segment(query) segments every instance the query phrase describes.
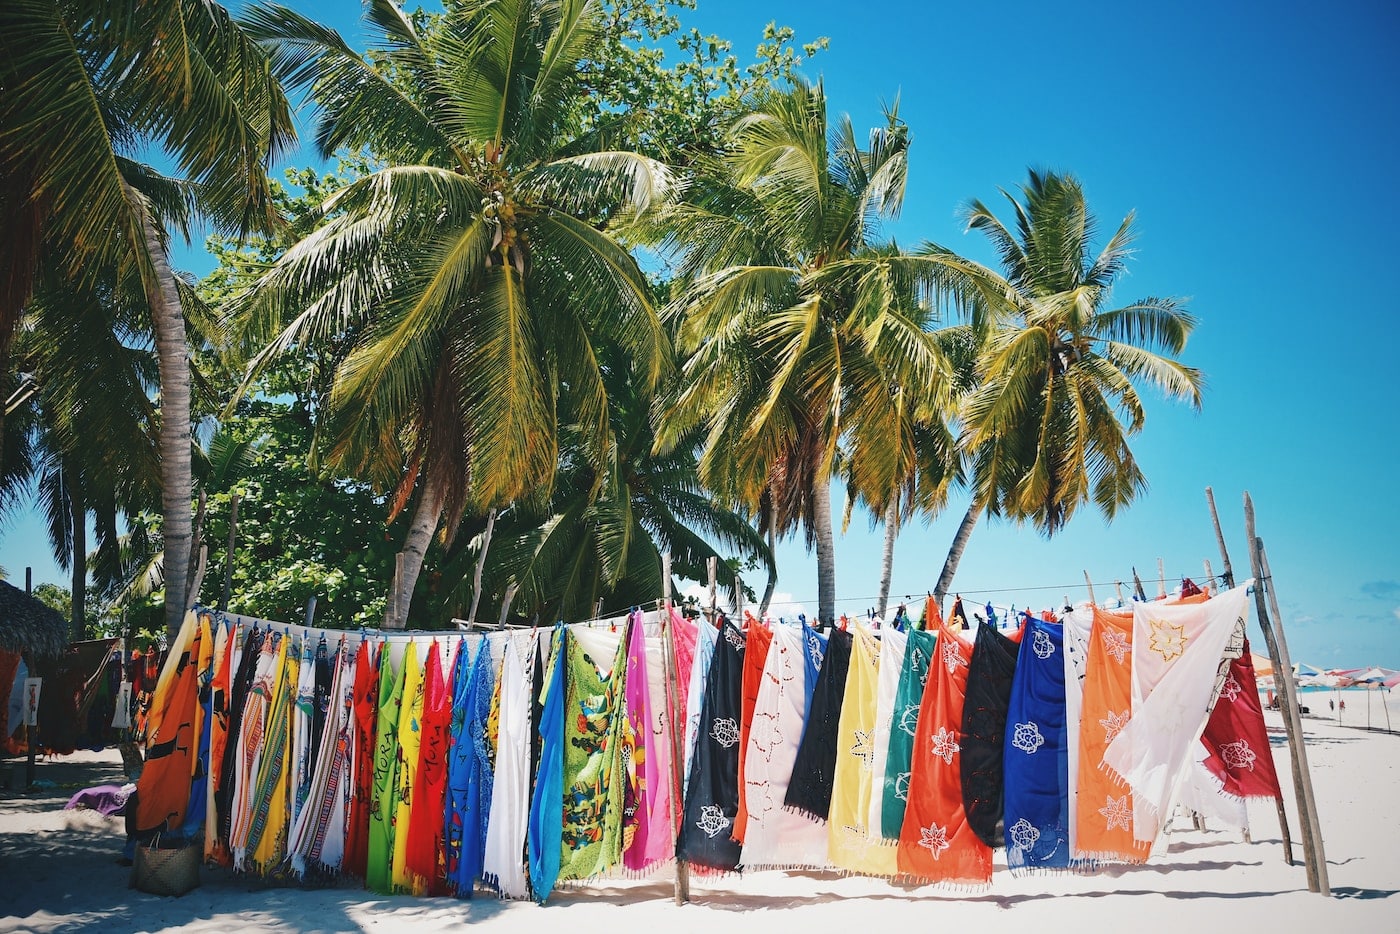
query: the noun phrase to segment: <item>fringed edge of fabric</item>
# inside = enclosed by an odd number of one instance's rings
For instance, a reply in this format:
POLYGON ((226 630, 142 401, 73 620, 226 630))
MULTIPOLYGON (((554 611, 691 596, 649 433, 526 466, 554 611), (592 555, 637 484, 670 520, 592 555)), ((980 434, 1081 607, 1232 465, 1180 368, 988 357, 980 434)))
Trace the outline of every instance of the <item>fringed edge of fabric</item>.
POLYGON ((1102 871, 1112 865, 1138 866, 1146 864, 1150 855, 1140 858, 1124 856, 1122 853, 1113 851, 1086 851, 1075 855, 1074 860, 1083 864, 1092 866, 1094 872, 1102 871))
POLYGON ((838 871, 828 862, 766 862, 750 864, 742 863, 739 868, 741 872, 761 872, 768 871, 791 872, 813 871, 828 872, 838 871))
POLYGON ((800 805, 789 804, 785 802, 782 807, 783 811, 799 816, 820 824, 824 825, 828 823, 829 815, 821 815, 800 805))
POLYGON ((499 876, 493 873, 482 873, 481 882, 486 888, 500 900, 505 901, 532 901, 527 880, 526 893, 519 895, 508 895, 502 891, 499 876))
POLYGON ((971 895, 984 894, 992 889, 992 880, 980 881, 935 880, 904 872, 888 878, 891 884, 912 888, 934 887, 938 892, 960 895, 971 895))

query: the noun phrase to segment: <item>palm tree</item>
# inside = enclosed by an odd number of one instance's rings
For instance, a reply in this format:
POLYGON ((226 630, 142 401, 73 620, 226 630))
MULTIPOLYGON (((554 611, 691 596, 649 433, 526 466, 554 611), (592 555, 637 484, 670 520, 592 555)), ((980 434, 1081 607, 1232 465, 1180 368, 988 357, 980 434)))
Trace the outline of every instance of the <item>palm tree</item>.
MULTIPOLYGON (((134 274, 146 302, 159 363, 161 399, 160 446, 168 581, 185 581, 191 543, 190 404, 189 351, 179 284, 168 263, 166 223, 181 229, 190 207, 223 230, 237 232, 274 224, 265 171, 272 154, 293 139, 290 111, 265 57, 219 4, 202 0, 9 0, 0 7, 0 214, 0 240, 10 256, 0 288, 0 363, 6 359, 21 312, 31 296, 40 261, 52 262, 77 283, 103 271, 122 270, 122 282, 134 274), (186 181, 172 184, 131 157, 148 146, 164 148, 186 181)), ((185 593, 176 585, 167 589, 166 622, 173 631, 184 612, 185 593)))
MULTIPOLYGON (((718 582, 733 594, 739 583, 723 552, 761 565, 772 582, 775 572, 772 556, 762 537, 744 517, 719 505, 698 480, 695 437, 665 453, 655 453, 647 396, 638 392, 634 381, 619 378, 620 368, 609 368, 608 386, 614 446, 602 471, 587 455, 583 436, 574 425, 562 433, 559 475, 548 503, 517 502, 499 518, 493 538, 483 590, 499 597, 515 584, 514 613, 548 620, 590 618, 601 599, 606 609, 651 603, 661 595, 661 551, 671 553, 673 574, 696 581, 705 579, 707 558, 718 558, 718 582)), ((469 594, 468 560, 478 557, 480 541, 444 562, 443 577, 463 581, 446 599, 464 605, 469 594)))
POLYGON ((279 355, 318 341, 341 340, 348 348, 336 366, 323 423, 331 465, 369 478, 381 489, 395 488, 393 515, 418 496, 385 624, 403 626, 428 542, 442 519, 449 542, 467 506, 483 513, 533 492, 548 492, 558 461, 557 426, 562 408, 583 426, 590 458, 603 464, 609 453, 608 397, 599 360, 601 342, 616 343, 644 386, 655 386, 668 366, 669 346, 636 261, 607 229, 666 197, 672 181, 663 165, 632 153, 600 150, 595 139, 570 139, 566 133, 577 64, 599 34, 598 5, 580 0, 491 0, 451 3, 442 19, 422 32, 389 0, 371 0, 366 11, 377 53, 371 62, 351 50, 339 35, 281 6, 255 7, 248 17, 287 82, 307 89, 321 110, 316 139, 322 151, 370 151, 385 167, 349 185, 326 202, 321 227, 286 253, 236 309, 248 339, 271 341, 252 362, 251 375, 279 355))
POLYGON ((916 426, 938 423, 946 393, 945 360, 925 326, 950 277, 944 266, 916 261, 877 240, 879 219, 897 214, 904 194, 909 136, 894 110, 862 147, 848 118, 829 130, 823 86, 798 83, 786 92, 764 95, 731 128, 728 154, 706 167, 687 202, 660 219, 658 234, 663 246, 678 253, 683 288, 669 311, 681 320, 677 349, 686 356, 677 389, 658 416, 658 446, 665 451, 698 426, 703 428, 700 478, 724 499, 761 515, 761 526, 785 536, 801 526, 818 559, 819 619, 829 624, 835 617, 835 576, 830 487, 838 449, 845 446, 854 482, 876 513, 883 512, 899 486, 917 471, 916 426))
POLYGON ((934 594, 940 599, 946 594, 973 527, 982 512, 1029 522, 1048 537, 1059 531, 1081 505, 1091 501, 1109 521, 1147 487, 1127 441, 1145 425, 1145 411, 1137 387, 1147 385, 1200 408, 1202 373, 1177 361, 1196 322, 1174 299, 1149 297, 1112 309, 1112 284, 1125 267, 1134 235, 1131 212, 1096 256, 1091 250, 1096 226, 1079 182, 1072 176, 1032 170, 1019 199, 1004 192, 1016 215, 1014 233, 978 200, 967 208, 968 227, 986 233, 1001 258, 1002 274, 959 258, 944 248, 930 247, 927 255, 975 281, 987 322, 977 366, 979 382, 964 399, 962 443, 971 477, 972 501, 958 529, 934 594))

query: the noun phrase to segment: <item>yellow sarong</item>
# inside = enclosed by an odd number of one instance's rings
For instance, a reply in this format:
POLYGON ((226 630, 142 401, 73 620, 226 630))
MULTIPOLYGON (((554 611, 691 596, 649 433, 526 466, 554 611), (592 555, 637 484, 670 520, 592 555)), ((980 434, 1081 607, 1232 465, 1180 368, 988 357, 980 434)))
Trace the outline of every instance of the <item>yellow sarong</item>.
POLYGON ((898 849, 882 838, 879 828, 868 825, 871 796, 877 782, 873 769, 878 671, 880 644, 870 630, 857 624, 838 728, 837 753, 828 826, 828 857, 834 866, 855 873, 883 876, 897 875, 898 849))
POLYGON ((412 804, 411 794, 418 766, 421 734, 420 727, 424 698, 423 669, 419 661, 415 643, 410 641, 405 649, 403 703, 398 723, 399 763, 394 801, 394 818, 396 830, 394 836, 391 880, 395 890, 420 895, 426 893, 426 880, 408 870, 406 864, 408 833, 412 804))

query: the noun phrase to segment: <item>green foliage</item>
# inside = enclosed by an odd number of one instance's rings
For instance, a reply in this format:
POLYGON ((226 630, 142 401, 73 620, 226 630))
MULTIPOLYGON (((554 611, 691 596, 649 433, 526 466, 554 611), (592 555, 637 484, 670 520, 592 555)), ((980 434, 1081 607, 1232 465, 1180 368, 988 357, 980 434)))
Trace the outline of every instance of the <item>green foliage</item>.
POLYGON ((71 614, 72 596, 71 590, 52 583, 41 583, 33 588, 32 596, 48 607, 58 612, 66 618, 71 614))
POLYGON ((248 443, 251 454, 238 470, 207 489, 207 521, 205 539, 209 546, 209 567, 200 596, 204 605, 218 605, 222 591, 232 493, 239 493, 237 541, 234 547, 229 611, 273 620, 300 621, 309 597, 317 596, 316 624, 340 629, 381 624, 387 591, 406 520, 386 527, 387 504, 362 483, 309 468, 307 455, 313 440, 308 416, 294 404, 262 400, 245 403, 222 427, 232 442, 248 443))
POLYGON ((748 64, 741 63, 730 40, 682 26, 682 12, 695 9, 697 0, 605 0, 600 43, 579 68, 576 118, 580 135, 593 131, 615 134, 625 147, 675 164, 687 164, 720 150, 726 126, 742 112, 746 100, 790 85, 803 63, 830 44, 825 37, 797 46, 793 28, 769 22, 748 64))

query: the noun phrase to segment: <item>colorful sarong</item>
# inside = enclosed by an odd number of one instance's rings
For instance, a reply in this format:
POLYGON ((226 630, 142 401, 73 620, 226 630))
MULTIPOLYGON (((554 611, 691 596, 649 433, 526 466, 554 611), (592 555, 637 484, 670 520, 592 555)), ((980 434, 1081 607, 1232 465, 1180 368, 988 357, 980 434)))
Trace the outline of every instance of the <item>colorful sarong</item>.
POLYGON ((1008 867, 1014 872, 1027 869, 1068 868, 1070 863, 1068 804, 1069 791, 1062 625, 1028 618, 1024 631, 1006 723, 1005 750, 1005 830, 1008 867))
POLYGON ((894 628, 883 628, 880 632, 880 651, 877 680, 873 767, 874 781, 867 818, 871 835, 882 837, 885 777, 896 697, 908 638, 906 633, 894 628))
POLYGON ((678 840, 677 855, 701 870, 725 872, 737 869, 740 860, 740 845, 730 837, 738 804, 738 747, 740 739, 741 696, 745 638, 730 622, 724 621, 715 645, 704 691, 700 722, 703 729, 697 741, 686 792, 684 817, 678 840))
POLYGON ((972 643, 945 625, 940 631, 920 710, 913 750, 908 798, 899 845, 899 869, 906 874, 931 881, 967 885, 987 885, 991 874, 991 850, 969 827, 962 801, 960 751, 961 724, 972 643))
POLYGON ((544 700, 539 719, 539 761, 530 805, 527 836, 531 896, 540 904, 544 903, 558 879, 561 863, 563 817, 565 700, 567 673, 567 643, 573 638, 561 623, 555 629, 551 642, 550 658, 541 688, 544 700))
POLYGON ((192 612, 185 617, 177 644, 183 647, 167 667, 171 677, 162 678, 152 703, 153 715, 159 708, 159 715, 151 718, 157 725, 148 737, 145 766, 137 783, 136 829, 140 832, 173 831, 181 827, 189 804, 195 756, 196 722, 199 717, 198 688, 199 659, 205 629, 192 612))
POLYGON ((1225 794, 1244 799, 1280 799, 1282 795, 1263 717, 1248 640, 1243 645, 1243 654, 1230 662, 1229 671, 1201 740, 1210 754, 1205 763, 1206 767, 1221 783, 1225 794))
POLYGON ((393 802, 399 767, 398 725, 402 711, 406 665, 401 663, 396 677, 389 646, 385 643, 380 652, 380 675, 375 740, 373 787, 371 797, 367 852, 366 887, 381 894, 389 894, 392 890, 392 857, 395 832, 393 802))
POLYGON ((1016 670, 1019 632, 1014 640, 986 624, 978 626, 971 657, 962 719, 960 765, 964 809, 973 832, 988 846, 1000 847, 1003 810, 1003 744, 1013 680, 1016 670))
POLYGON ((630 841, 623 854, 624 867, 633 872, 642 872, 673 854, 673 832, 670 822, 669 807, 663 810, 659 806, 670 779, 668 754, 663 756, 662 744, 669 744, 669 737, 656 734, 657 710, 653 707, 651 686, 652 674, 642 613, 636 612, 629 623, 626 680, 624 687, 626 715, 632 736, 632 754, 627 764, 632 792, 631 815, 633 829, 630 841), (659 771, 664 761, 667 772, 659 771))
MULTIPOLYGON (((444 829, 444 806, 448 774, 448 742, 453 713, 451 686, 444 674, 442 654, 444 650, 435 639, 429 650, 424 686, 424 695, 420 728, 420 748, 412 795, 412 810, 409 822, 405 862, 408 872, 426 880, 426 890, 436 893, 443 891, 445 860, 444 829)), ((458 645, 445 647, 450 654, 448 671, 452 671, 458 645)))
POLYGON ((374 785, 375 729, 378 707, 379 677, 376 647, 366 639, 362 641, 355 654, 354 695, 353 699, 354 741, 351 747, 351 776, 349 784, 349 802, 346 820, 345 855, 342 865, 344 872, 361 877, 365 876, 368 853, 370 806, 374 785))
POLYGON ((930 664, 936 645, 936 632, 910 628, 907 632, 907 642, 892 714, 890 736, 883 779, 881 833, 883 839, 895 841, 900 838, 908 797, 912 768, 913 747, 930 664))
MULTIPOLYGON (((772 631, 759 621, 749 616, 746 631, 746 642, 742 684, 742 699, 739 753, 739 775, 743 775, 744 771, 747 741, 750 730, 764 665, 772 640, 772 631)), ((741 794, 731 836, 739 843, 743 844, 747 820, 745 796, 741 794)))
POLYGON ((403 662, 403 684, 402 707, 398 722, 398 762, 396 779, 391 800, 394 827, 391 869, 393 887, 396 892, 422 894, 426 891, 425 880, 408 869, 407 852, 415 781, 418 768, 422 734, 421 729, 425 682, 416 642, 411 640, 406 644, 403 662))
POLYGON ((869 875, 890 876, 897 873, 897 848, 884 840, 868 821, 872 794, 876 785, 874 769, 876 730, 877 685, 881 646, 870 630, 857 623, 839 720, 836 759, 828 824, 828 854, 832 864, 841 869, 869 875))
POLYGON ((830 635, 808 715, 804 725, 790 784, 784 801, 785 805, 818 820, 827 820, 833 786, 841 708, 849 668, 853 636, 848 632, 834 630, 830 635))

